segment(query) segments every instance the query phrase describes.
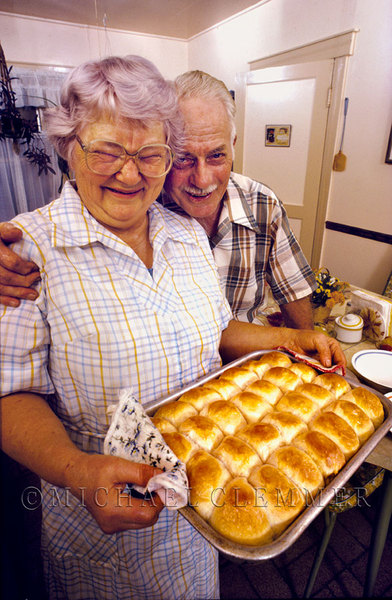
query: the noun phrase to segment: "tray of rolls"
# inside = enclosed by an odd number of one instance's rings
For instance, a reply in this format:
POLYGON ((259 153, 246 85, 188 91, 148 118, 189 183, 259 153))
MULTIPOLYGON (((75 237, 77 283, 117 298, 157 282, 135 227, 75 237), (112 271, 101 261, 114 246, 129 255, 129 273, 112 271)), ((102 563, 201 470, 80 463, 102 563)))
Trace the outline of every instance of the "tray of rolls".
POLYGON ((234 559, 255 561, 272 558, 284 551, 294 542, 344 485, 392 426, 392 403, 376 390, 360 384, 355 376, 324 373, 282 351, 262 351, 251 353, 229 364, 166 398, 146 406, 148 414, 178 458, 186 464, 189 486, 189 503, 180 513, 220 552, 234 559))

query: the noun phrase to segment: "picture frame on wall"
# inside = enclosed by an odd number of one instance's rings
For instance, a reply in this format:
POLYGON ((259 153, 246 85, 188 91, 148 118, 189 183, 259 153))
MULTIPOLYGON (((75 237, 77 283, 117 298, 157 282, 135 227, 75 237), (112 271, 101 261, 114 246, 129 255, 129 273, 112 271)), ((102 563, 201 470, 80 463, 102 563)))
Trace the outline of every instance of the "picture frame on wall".
POLYGON ((291 140, 292 125, 286 124, 279 125, 265 125, 265 146, 284 147, 289 147, 291 140))
POLYGON ((386 155, 385 162, 385 163, 392 164, 392 125, 391 128, 388 142, 386 155))

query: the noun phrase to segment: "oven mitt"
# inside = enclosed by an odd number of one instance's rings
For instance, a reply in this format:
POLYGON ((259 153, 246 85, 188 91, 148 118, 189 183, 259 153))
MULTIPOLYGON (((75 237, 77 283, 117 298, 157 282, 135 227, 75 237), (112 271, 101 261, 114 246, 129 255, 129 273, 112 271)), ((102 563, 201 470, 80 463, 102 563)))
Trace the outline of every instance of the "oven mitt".
POLYGON ((104 453, 130 460, 134 462, 148 464, 161 469, 165 472, 152 477, 145 488, 135 484, 128 484, 127 489, 133 489, 142 494, 156 492, 168 509, 178 509, 187 505, 188 497, 188 483, 185 465, 175 455, 164 440, 159 430, 155 427, 139 402, 133 395, 131 389, 122 389, 119 394, 119 403, 110 407, 111 423, 104 442, 104 453))

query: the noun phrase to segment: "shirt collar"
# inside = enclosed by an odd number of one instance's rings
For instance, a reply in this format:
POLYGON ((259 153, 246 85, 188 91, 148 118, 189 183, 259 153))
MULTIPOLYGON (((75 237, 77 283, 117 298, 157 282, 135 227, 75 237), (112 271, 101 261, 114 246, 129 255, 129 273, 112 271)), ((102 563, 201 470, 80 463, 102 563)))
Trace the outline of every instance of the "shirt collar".
MULTIPOLYGON (((230 223, 234 223, 238 225, 246 227, 253 230, 257 233, 260 233, 260 229, 248 202, 247 202, 245 193, 235 180, 233 176, 230 176, 229 182, 225 193, 223 197, 223 204, 219 220, 218 230, 218 234, 227 229, 230 223)), ((163 190, 158 201, 164 206, 175 213, 187 216, 187 213, 172 200, 165 190, 163 190)))
MULTIPOLYGON (((63 188, 60 198, 47 207, 53 225, 52 234, 52 243, 54 247, 62 247, 83 246, 98 242, 111 247, 120 245, 127 246, 120 239, 109 231, 92 216, 83 204, 76 190, 75 182, 67 181, 63 188)), ((183 218, 166 209, 156 202, 151 205, 149 212, 150 241, 162 243, 168 238, 185 243, 195 243, 202 230, 201 226, 193 219, 188 216, 183 218)))

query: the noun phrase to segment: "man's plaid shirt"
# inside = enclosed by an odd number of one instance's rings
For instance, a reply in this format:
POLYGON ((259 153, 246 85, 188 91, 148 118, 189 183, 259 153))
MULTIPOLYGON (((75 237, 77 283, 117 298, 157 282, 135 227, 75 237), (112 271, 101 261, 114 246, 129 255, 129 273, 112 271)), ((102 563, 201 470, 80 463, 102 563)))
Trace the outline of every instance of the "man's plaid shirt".
MULTIPOLYGON (((233 312, 234 317, 239 320, 252 322, 266 306, 268 285, 278 305, 300 299, 311 294, 316 287, 314 275, 290 227, 285 209, 280 201, 270 188, 247 177, 232 172, 221 212, 217 233, 210 238, 210 243, 218 269, 220 281, 233 312)), ((167 208, 183 213, 164 193, 163 202, 167 208)))

